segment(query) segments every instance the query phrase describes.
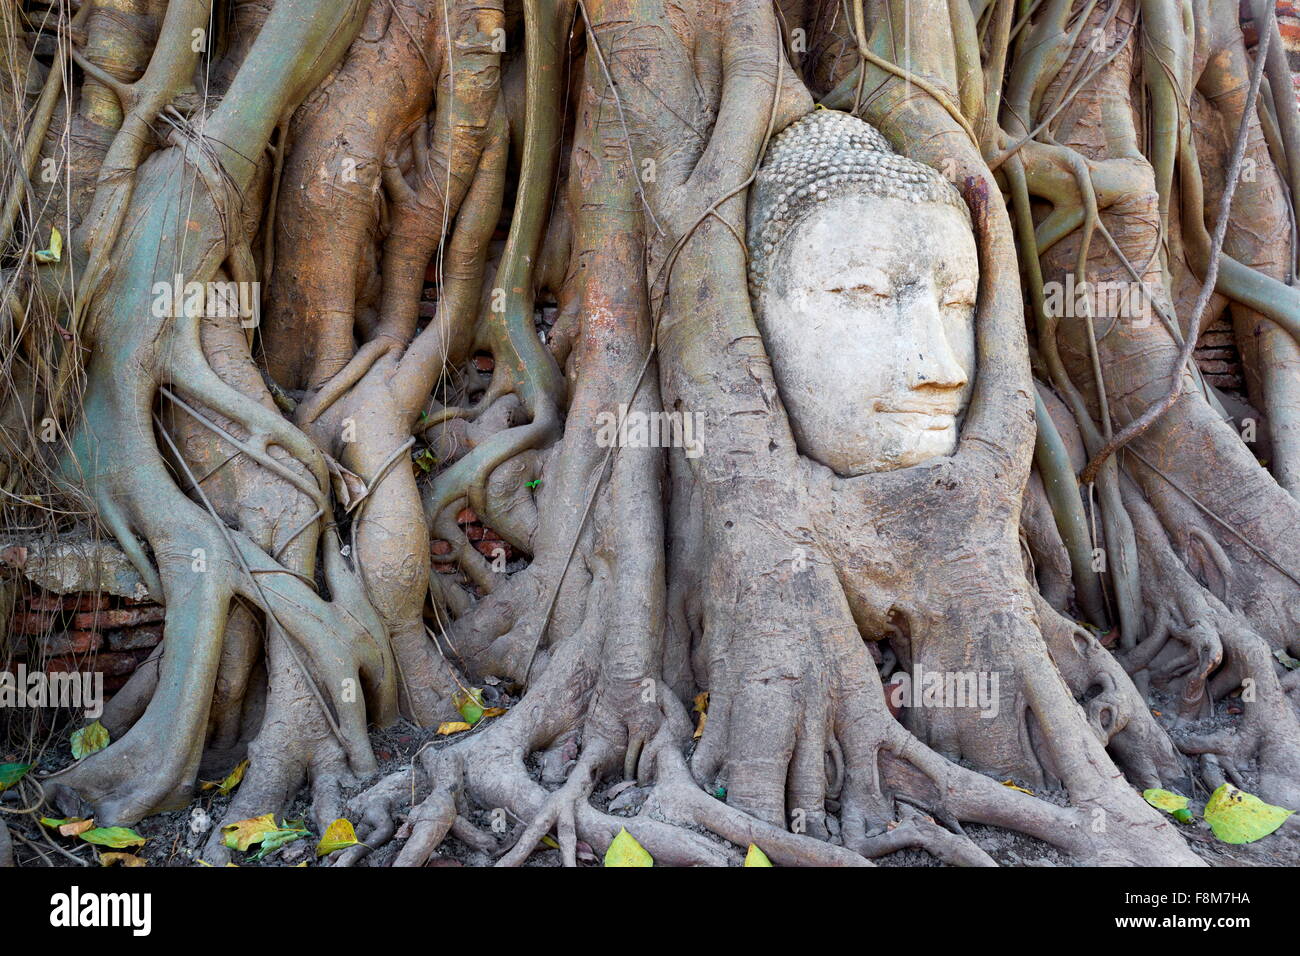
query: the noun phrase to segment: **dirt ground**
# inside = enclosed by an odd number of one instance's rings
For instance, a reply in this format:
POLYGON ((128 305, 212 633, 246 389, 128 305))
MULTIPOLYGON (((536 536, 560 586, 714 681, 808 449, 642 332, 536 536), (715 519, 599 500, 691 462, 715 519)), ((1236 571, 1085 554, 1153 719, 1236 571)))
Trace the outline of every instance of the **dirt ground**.
MULTIPOLYGON (((151 866, 199 866, 210 827, 221 823, 229 799, 211 789, 199 792, 189 807, 148 817, 133 828, 148 841, 133 851, 151 866), (191 825, 194 818, 207 819, 208 827, 197 830, 191 825)), ((1230 845, 1218 841, 1200 816, 1209 793, 1196 793, 1190 802, 1194 822, 1182 825, 1169 818, 1169 826, 1178 826, 1194 852, 1212 866, 1300 866, 1300 816, 1290 818, 1280 829, 1254 844, 1230 845)), ((452 736, 439 736, 433 728, 421 729, 403 720, 371 737, 379 765, 379 771, 346 795, 357 794, 385 775, 410 768, 416 753, 423 749, 444 747, 486 728, 493 718, 486 718, 472 730, 452 736)), ((1072 866, 1067 856, 1051 845, 1024 835, 982 825, 969 825, 964 831, 1001 866, 1072 866)), ((90 845, 51 833, 40 834, 34 819, 25 826, 9 816, 11 831, 27 838, 13 840, 18 865, 72 865, 72 859, 54 849, 51 842, 89 865, 95 863, 95 851, 90 845)), ((605 780, 594 792, 591 803, 600 810, 615 816, 636 817, 651 792, 631 781, 605 780)), ((527 763, 533 777, 551 790, 559 787, 576 759, 579 742, 574 738, 527 763)), ((236 865, 290 867, 327 865, 314 855, 319 834, 313 833, 253 863, 245 855, 236 853, 236 865)), ((494 861, 449 834, 429 866, 489 866, 494 861)), ((882 866, 945 866, 923 851, 906 848, 876 860, 882 866)), ((48 774, 70 762, 66 740, 48 747, 37 771, 48 774)), ((309 815, 309 791, 305 786, 280 820, 298 824, 309 815)), ((1230 701, 1222 703, 1216 713, 1188 728, 1201 732, 1231 724, 1230 701)), ((562 866, 559 850, 542 843, 528 859, 525 866, 562 866)), ((391 862, 399 848, 391 843, 368 856, 362 865, 381 866, 391 862)), ((497 687, 484 687, 488 706, 511 706, 516 700, 497 687)), ((579 866, 601 866, 600 856, 584 843, 578 843, 579 866)), ((509 848, 523 827, 522 821, 510 820, 508 831, 499 835, 503 851, 509 848)), ((468 817, 486 832, 492 832, 492 811, 479 808, 468 817)), ((1061 806, 1069 803, 1065 791, 1040 791, 1035 795, 1061 806)), ((725 846, 719 838, 702 830, 703 836, 725 846)), ((17 798, 13 790, 5 794, 10 804, 17 798)), ((1171 720, 1157 709, 1158 718, 1167 723, 1171 720)), ((1251 781, 1240 781, 1248 791, 1251 781)))

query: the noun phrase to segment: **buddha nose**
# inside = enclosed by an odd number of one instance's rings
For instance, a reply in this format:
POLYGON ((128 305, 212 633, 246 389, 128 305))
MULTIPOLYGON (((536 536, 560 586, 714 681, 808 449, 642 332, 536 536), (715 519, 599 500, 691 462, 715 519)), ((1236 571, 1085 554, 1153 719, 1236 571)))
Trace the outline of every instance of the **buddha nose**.
POLYGON ((912 353, 905 364, 907 384, 912 389, 932 388, 947 389, 959 388, 967 384, 968 376, 952 350, 938 307, 935 303, 927 301, 917 309, 917 334, 912 353))

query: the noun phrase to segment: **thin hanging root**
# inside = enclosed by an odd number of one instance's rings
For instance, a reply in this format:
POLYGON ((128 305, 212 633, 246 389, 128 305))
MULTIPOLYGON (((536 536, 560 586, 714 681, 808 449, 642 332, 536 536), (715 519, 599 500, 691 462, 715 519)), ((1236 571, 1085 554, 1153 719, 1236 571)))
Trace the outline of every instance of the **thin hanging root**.
POLYGON ((1249 122, 1257 101, 1272 30, 1265 30, 1262 37, 1251 79, 1251 84, 1233 148, 1210 250, 1209 261, 1204 280, 1189 320, 1185 339, 1181 347, 1170 377, 1171 381, 1165 396, 1124 427, 1118 435, 1108 436, 1106 444, 1093 455, 1079 478, 1085 484, 1090 483, 1109 456, 1143 433, 1171 408, 1181 395, 1183 374, 1196 344, 1204 317, 1217 283, 1223 246, 1231 216, 1232 199, 1240 179, 1240 172, 1248 141, 1249 122))
POLYGON ((1078 485, 1066 449, 1051 417, 1036 390, 1036 419, 1037 429, 1034 460, 1041 476, 1057 527, 1069 556, 1076 597, 1087 618, 1097 626, 1104 626, 1108 620, 1099 576, 1092 569, 1092 546, 1078 485))
POLYGON ((438 476, 424 496, 426 518, 431 522, 456 499, 468 495, 473 506, 485 507, 487 481, 501 463, 525 451, 535 450, 554 440, 562 432, 558 410, 566 386, 554 358, 537 337, 533 315, 535 265, 547 215, 558 159, 551 144, 558 135, 561 95, 561 36, 567 33, 571 0, 550 0, 525 6, 526 69, 524 145, 518 195, 496 279, 496 292, 505 299, 500 310, 488 314, 477 336, 492 353, 499 369, 494 384, 508 368, 514 389, 530 418, 530 423, 498 433, 438 476))
MULTIPOLYGON (((46 135, 63 90, 64 73, 67 69, 64 44, 60 42, 22 143, 21 173, 14 178, 5 197, 3 208, 0 212, 0 249, 8 244, 30 178, 34 173, 46 135)), ((71 30, 77 30, 83 27, 94 4, 84 3, 71 20, 71 30)))
MULTIPOLYGON (((1030 298, 1034 309, 1040 350, 1045 359, 1054 385, 1069 405, 1088 449, 1100 449, 1110 432, 1109 417, 1092 321, 1090 299, 1085 312, 1092 363, 1106 428, 1105 434, 1096 428, 1082 394, 1071 379, 1061 358, 1058 343, 1059 318, 1046 309, 1039 248, 1034 229, 1024 166, 1018 156, 1006 166, 1012 186, 1013 207, 1022 261, 1030 284, 1030 298)), ((1098 485, 1102 499, 1101 515, 1104 527, 1122 639, 1126 648, 1131 648, 1140 637, 1142 620, 1137 601, 1140 585, 1131 525, 1122 507, 1114 462, 1100 472, 1098 485)), ((1086 162, 1072 150, 1068 154, 1085 207, 1085 224, 1097 223, 1096 202, 1086 162)), ((1090 228, 1085 228, 1076 262, 1076 273, 1085 277, 1090 228)), ((1090 562, 1079 572, 1086 575, 1090 569, 1090 562)))

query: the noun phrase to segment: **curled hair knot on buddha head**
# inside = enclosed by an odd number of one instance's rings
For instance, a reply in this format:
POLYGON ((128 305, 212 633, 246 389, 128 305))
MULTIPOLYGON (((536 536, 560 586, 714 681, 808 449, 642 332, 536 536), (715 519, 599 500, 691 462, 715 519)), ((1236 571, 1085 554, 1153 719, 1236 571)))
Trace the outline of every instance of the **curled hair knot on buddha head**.
POLYGON ((752 294, 762 289, 769 276, 769 262, 784 236, 821 202, 849 193, 921 203, 947 204, 960 209, 969 221, 969 211, 958 190, 934 168, 896 153, 878 130, 856 117, 840 111, 817 109, 794 122, 772 140, 751 190, 748 210, 749 279, 752 294))

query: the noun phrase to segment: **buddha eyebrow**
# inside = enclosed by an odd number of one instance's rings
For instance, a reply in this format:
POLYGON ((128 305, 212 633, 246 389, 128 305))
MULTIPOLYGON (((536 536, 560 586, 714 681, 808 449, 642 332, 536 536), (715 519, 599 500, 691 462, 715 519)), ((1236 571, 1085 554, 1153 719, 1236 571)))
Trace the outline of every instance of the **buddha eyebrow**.
POLYGON ((857 291, 864 290, 874 292, 880 292, 886 283, 882 283, 868 280, 851 285, 832 286, 825 291, 833 293, 838 293, 848 291, 857 291))

